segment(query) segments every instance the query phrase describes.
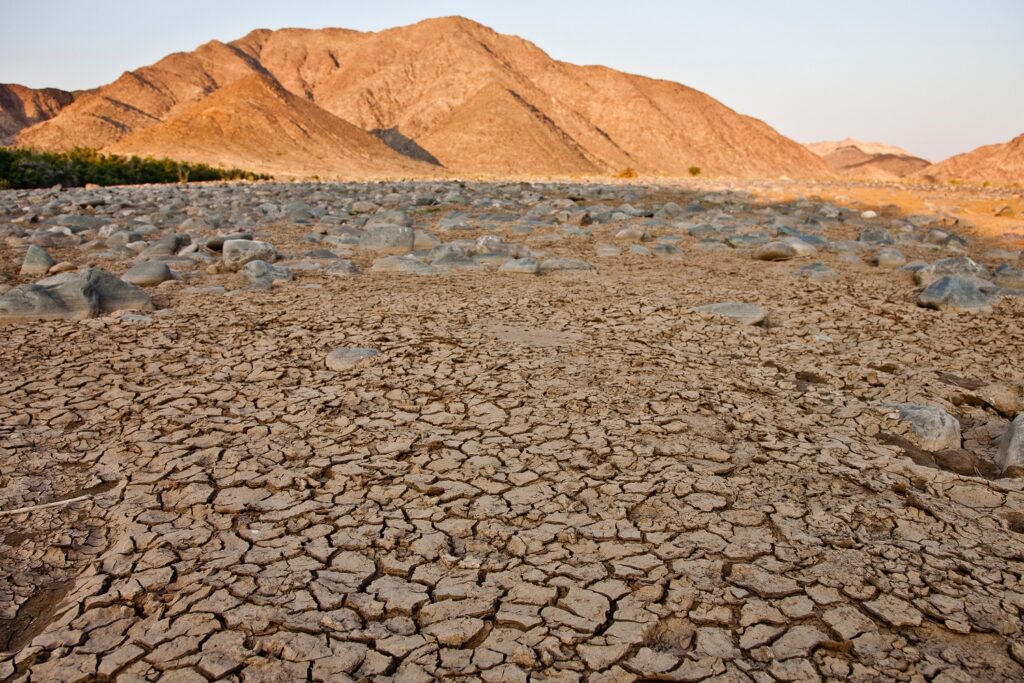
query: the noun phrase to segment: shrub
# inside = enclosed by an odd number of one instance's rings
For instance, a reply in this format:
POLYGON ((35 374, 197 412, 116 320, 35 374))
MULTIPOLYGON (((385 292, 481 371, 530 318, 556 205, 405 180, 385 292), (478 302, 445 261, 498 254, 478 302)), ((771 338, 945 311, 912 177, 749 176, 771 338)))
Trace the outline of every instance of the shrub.
POLYGON ((637 172, 634 168, 630 167, 619 172, 615 177, 621 179, 632 179, 638 176, 637 172))
POLYGON ((701 173, 701 168, 697 166, 690 166, 688 169, 689 174, 693 177, 699 176, 701 173))
POLYGON ((99 186, 222 180, 247 180, 270 179, 265 175, 257 174, 239 169, 225 169, 197 163, 179 162, 168 159, 141 158, 136 156, 105 155, 89 148, 76 148, 66 152, 46 152, 27 149, 0 147, 0 188, 19 189, 45 188, 59 184, 68 187, 79 187, 91 183, 99 186))

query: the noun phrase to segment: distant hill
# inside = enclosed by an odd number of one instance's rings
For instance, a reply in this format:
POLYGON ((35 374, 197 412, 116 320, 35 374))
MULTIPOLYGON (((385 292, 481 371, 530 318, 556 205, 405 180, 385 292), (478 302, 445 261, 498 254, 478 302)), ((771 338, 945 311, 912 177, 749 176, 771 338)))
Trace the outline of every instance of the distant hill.
POLYGON ((468 19, 449 17, 377 32, 360 32, 342 29, 255 31, 231 43, 210 42, 190 52, 172 54, 153 65, 127 72, 110 84, 81 95, 54 116, 19 132, 17 143, 51 150, 79 146, 242 166, 251 170, 297 175, 415 175, 441 172, 499 175, 610 175, 631 167, 641 174, 683 176, 695 165, 704 175, 826 177, 833 173, 821 159, 760 121, 739 114, 707 95, 677 83, 628 74, 599 66, 579 66, 557 61, 528 41, 499 33, 468 19), (372 145, 362 133, 381 142, 372 145))
POLYGON ((1002 185, 1024 185, 1024 133, 1008 142, 983 146, 969 152, 954 156, 915 172, 915 177, 926 180, 948 181, 955 180, 975 184, 990 183, 1002 185))
POLYGON ((74 94, 54 88, 34 89, 15 84, 0 84, 0 146, 13 144, 18 133, 23 129, 51 118, 74 100, 74 94))
POLYGON ((828 141, 806 144, 807 148, 819 156, 835 171, 845 177, 873 180, 895 180, 908 176, 930 164, 927 160, 914 156, 899 147, 873 142, 866 142, 848 138, 841 141, 828 141))

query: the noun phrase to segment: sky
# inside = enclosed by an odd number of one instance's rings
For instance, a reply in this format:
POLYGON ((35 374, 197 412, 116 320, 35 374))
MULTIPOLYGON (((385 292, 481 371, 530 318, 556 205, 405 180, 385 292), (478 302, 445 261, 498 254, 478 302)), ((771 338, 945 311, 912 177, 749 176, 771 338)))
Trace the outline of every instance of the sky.
POLYGON ((233 40, 255 28, 326 27, 378 30, 439 16, 462 15, 502 32, 526 37, 554 58, 579 64, 601 64, 624 71, 677 81, 704 91, 735 110, 761 119, 785 135, 802 142, 852 137, 898 145, 931 161, 1024 134, 1024 0, 660 0, 521 0, 509 1, 359 0, 0 0, 0 81, 33 87, 92 88, 115 80, 122 72, 155 62, 170 52, 191 50, 210 39, 233 40))

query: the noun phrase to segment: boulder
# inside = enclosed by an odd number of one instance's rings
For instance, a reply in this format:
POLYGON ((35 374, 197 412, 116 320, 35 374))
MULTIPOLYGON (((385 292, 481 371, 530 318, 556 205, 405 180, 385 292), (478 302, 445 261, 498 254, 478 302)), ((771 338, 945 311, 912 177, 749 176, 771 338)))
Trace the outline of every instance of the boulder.
POLYGON ((909 427, 908 440, 922 450, 929 451, 955 450, 961 448, 961 434, 959 421, 942 409, 931 406, 908 403, 886 403, 885 406, 899 410, 899 419, 909 427))
POLYGON ((883 248, 876 253, 873 260, 876 266, 883 268, 894 268, 901 267, 907 263, 905 256, 898 250, 894 248, 883 248))
POLYGON ((1002 473, 1011 467, 1024 467, 1024 412, 1014 418, 1007 430, 1000 439, 996 461, 1002 473))
POLYGON ((339 259, 332 263, 325 269, 324 273, 334 276, 349 276, 357 274, 359 271, 357 266, 352 261, 345 259, 339 259))
POLYGON ((55 260, 41 247, 34 244, 30 244, 24 258, 20 272, 21 275, 45 275, 54 264, 55 266, 55 260))
POLYGON ((165 262, 157 261, 145 261, 134 266, 122 275, 121 279, 126 282, 143 287, 156 286, 166 281, 176 279, 174 274, 165 262))
POLYGON ((545 273, 571 271, 589 271, 596 270, 595 266, 584 260, 560 257, 555 257, 546 259, 540 263, 540 272, 545 273))
POLYGON ((292 281, 294 277, 293 270, 286 266, 276 266, 261 260, 247 262, 240 272, 244 280, 257 289, 264 289, 272 287, 274 281, 292 281))
POLYGON ((441 273, 441 269, 437 268, 432 265, 423 262, 414 256, 410 255, 405 255, 399 256, 388 256, 376 259, 371 266, 371 272, 386 273, 402 273, 418 275, 433 275, 441 273))
POLYGON ((753 252, 753 258, 757 260, 768 261, 779 261, 792 259, 798 254, 797 250, 790 244, 780 241, 773 241, 760 246, 753 252))
POLYGON ((79 273, 65 273, 35 284, 13 288, 0 297, 0 320, 13 321, 56 319, 84 319, 119 310, 152 310, 152 304, 149 297, 141 288, 123 281, 116 276, 103 270, 90 268, 79 273))
POLYGON ((380 224, 368 228, 360 238, 358 245, 362 248, 387 254, 402 255, 413 251, 416 237, 413 229, 407 226, 391 224, 380 224))
POLYGON ((540 271, 540 265, 538 261, 531 257, 524 257, 522 258, 514 258, 507 261, 498 268, 498 272, 524 274, 538 274, 540 271))
POLYGON ((991 298, 982 292, 974 281, 964 277, 949 275, 933 282, 924 289, 918 297, 918 305, 944 311, 966 312, 987 310, 991 304, 991 298))
POLYGON ((794 274, 798 276, 813 280, 833 280, 839 278, 839 273, 835 270, 822 262, 815 262, 803 266, 795 270, 794 274))
POLYGON ((932 264, 916 270, 914 275, 916 283, 921 286, 927 286, 945 276, 954 275, 969 278, 976 278, 987 279, 989 275, 988 269, 966 256, 958 256, 939 260, 932 264))
POLYGON ((239 239, 241 240, 228 240, 223 243, 222 254, 223 263, 227 270, 236 271, 250 261, 259 260, 270 263, 277 260, 278 256, 276 249, 270 244, 260 241, 239 239))

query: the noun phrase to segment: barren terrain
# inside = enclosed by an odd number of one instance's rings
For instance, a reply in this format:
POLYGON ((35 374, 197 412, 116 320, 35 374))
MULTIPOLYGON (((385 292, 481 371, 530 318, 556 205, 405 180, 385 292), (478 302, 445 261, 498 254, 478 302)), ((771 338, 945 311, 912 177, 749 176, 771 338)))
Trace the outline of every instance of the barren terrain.
POLYGON ((1024 294, 1019 217, 981 231, 946 209, 988 202, 1020 207, 1020 196, 997 190, 923 193, 912 211, 857 185, 721 184, 411 183, 198 185, 0 193, 0 384, 0 679, 39 681, 403 681, 860 680, 1009 681, 1024 678, 1024 484, 1019 463, 1001 460, 999 441, 1024 406, 1024 294), (152 303, 111 311, 76 271, 89 265, 142 285, 152 303), (966 296, 928 309, 930 282, 950 272, 966 296), (692 309, 730 301, 754 306, 719 309, 742 320, 692 309), (47 299, 84 281, 84 299, 47 299))

